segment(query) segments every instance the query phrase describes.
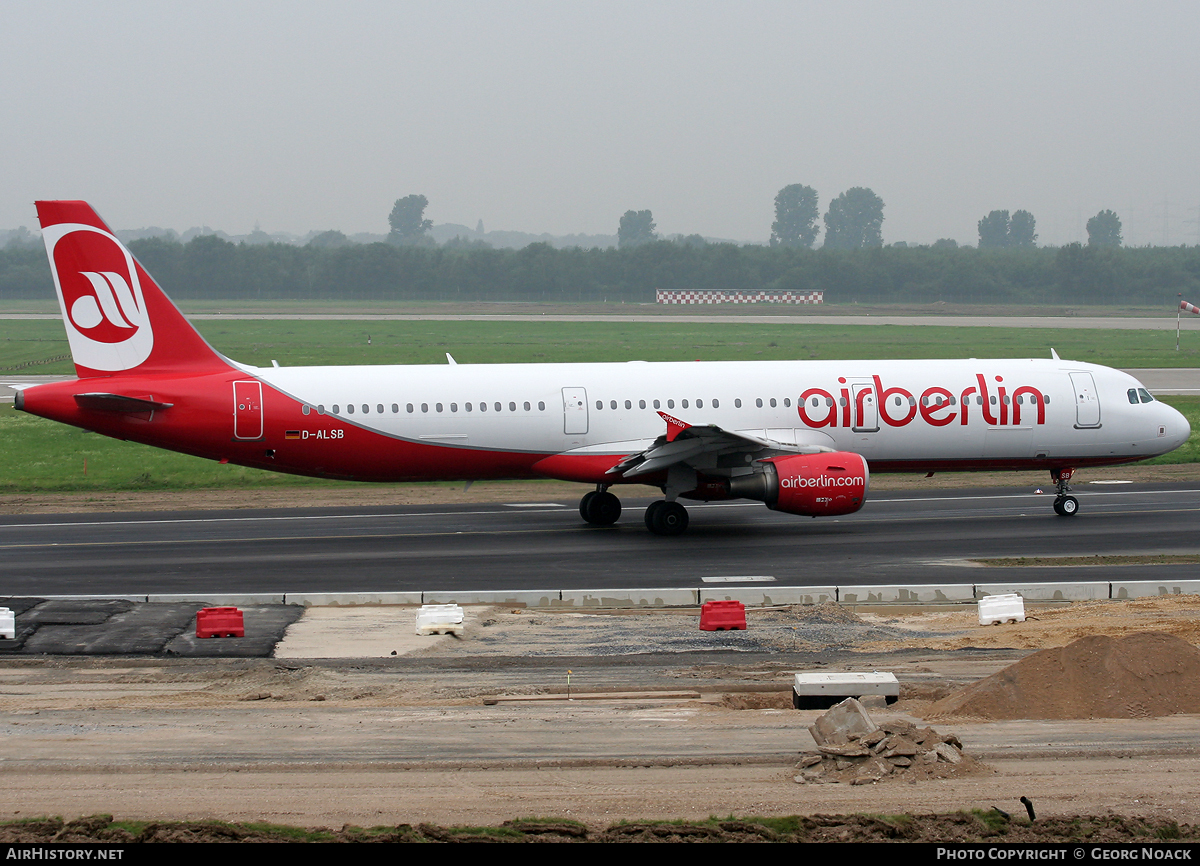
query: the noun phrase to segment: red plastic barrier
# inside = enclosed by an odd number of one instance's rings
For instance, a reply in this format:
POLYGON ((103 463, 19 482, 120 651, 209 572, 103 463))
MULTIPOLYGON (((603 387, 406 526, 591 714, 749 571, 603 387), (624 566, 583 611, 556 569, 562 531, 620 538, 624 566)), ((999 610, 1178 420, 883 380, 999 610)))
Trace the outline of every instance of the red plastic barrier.
POLYGON ((745 630, 747 626, 744 605, 738 601, 710 601, 703 604, 701 614, 700 629, 708 631, 723 630, 745 630))
POLYGON ((198 611, 196 619, 196 638, 235 637, 244 637, 244 621, 242 611, 235 607, 212 607, 198 611))

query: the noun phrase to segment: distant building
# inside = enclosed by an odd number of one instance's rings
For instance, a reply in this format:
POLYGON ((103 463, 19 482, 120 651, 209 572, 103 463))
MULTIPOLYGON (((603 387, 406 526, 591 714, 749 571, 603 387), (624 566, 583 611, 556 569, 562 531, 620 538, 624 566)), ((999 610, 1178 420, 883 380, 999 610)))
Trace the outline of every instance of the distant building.
POLYGON ((670 291, 656 290, 656 304, 756 304, 760 303, 779 304, 822 304, 824 292, 764 291, 749 292, 735 291, 670 291))

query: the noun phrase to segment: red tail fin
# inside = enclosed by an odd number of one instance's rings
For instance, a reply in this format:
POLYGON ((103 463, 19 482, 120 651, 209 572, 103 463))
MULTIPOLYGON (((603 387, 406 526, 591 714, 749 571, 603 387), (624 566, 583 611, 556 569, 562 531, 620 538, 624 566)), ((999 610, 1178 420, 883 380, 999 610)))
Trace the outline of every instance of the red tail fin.
POLYGON ((81 201, 43 201, 36 204, 73 359, 79 378, 109 375, 118 371, 161 372, 201 372, 219 367, 226 370, 229 365, 197 332, 89 205, 81 201))

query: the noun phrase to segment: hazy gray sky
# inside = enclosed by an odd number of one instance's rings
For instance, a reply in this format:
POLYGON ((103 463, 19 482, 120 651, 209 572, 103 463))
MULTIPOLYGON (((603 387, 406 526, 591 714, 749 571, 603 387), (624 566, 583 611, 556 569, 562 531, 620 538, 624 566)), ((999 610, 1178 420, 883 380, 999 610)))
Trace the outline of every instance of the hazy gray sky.
POLYGON ((624 210, 651 208, 660 230, 759 241, 769 236, 776 191, 797 181, 817 188, 822 206, 850 186, 869 186, 885 200, 884 241, 977 240, 976 221, 991 209, 1031 210, 1043 244, 1085 239, 1085 220, 1102 208, 1114 208, 1125 221, 1127 243, 1177 243, 1200 241, 1200 3, 1031 3, 583 2, 203 2, 5 2, 0 7, 0 227, 35 226, 35 198, 86 198, 115 228, 211 226, 229 231, 384 231, 392 201, 411 192, 428 196, 433 221, 551 233, 613 233, 624 210))

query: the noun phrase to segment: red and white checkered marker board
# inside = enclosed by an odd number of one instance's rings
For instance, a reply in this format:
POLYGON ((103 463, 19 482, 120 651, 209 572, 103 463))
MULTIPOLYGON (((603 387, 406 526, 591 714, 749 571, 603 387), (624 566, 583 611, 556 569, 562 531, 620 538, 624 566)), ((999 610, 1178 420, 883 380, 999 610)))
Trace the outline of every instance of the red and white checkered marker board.
POLYGON ((723 304, 727 303, 742 304, 768 303, 783 304, 823 304, 823 291, 806 292, 776 291, 742 292, 710 291, 672 291, 656 290, 656 304, 723 304))
POLYGON ((1190 312, 1196 314, 1200 314, 1200 308, 1192 304, 1185 301, 1180 301, 1180 310, 1190 312))

